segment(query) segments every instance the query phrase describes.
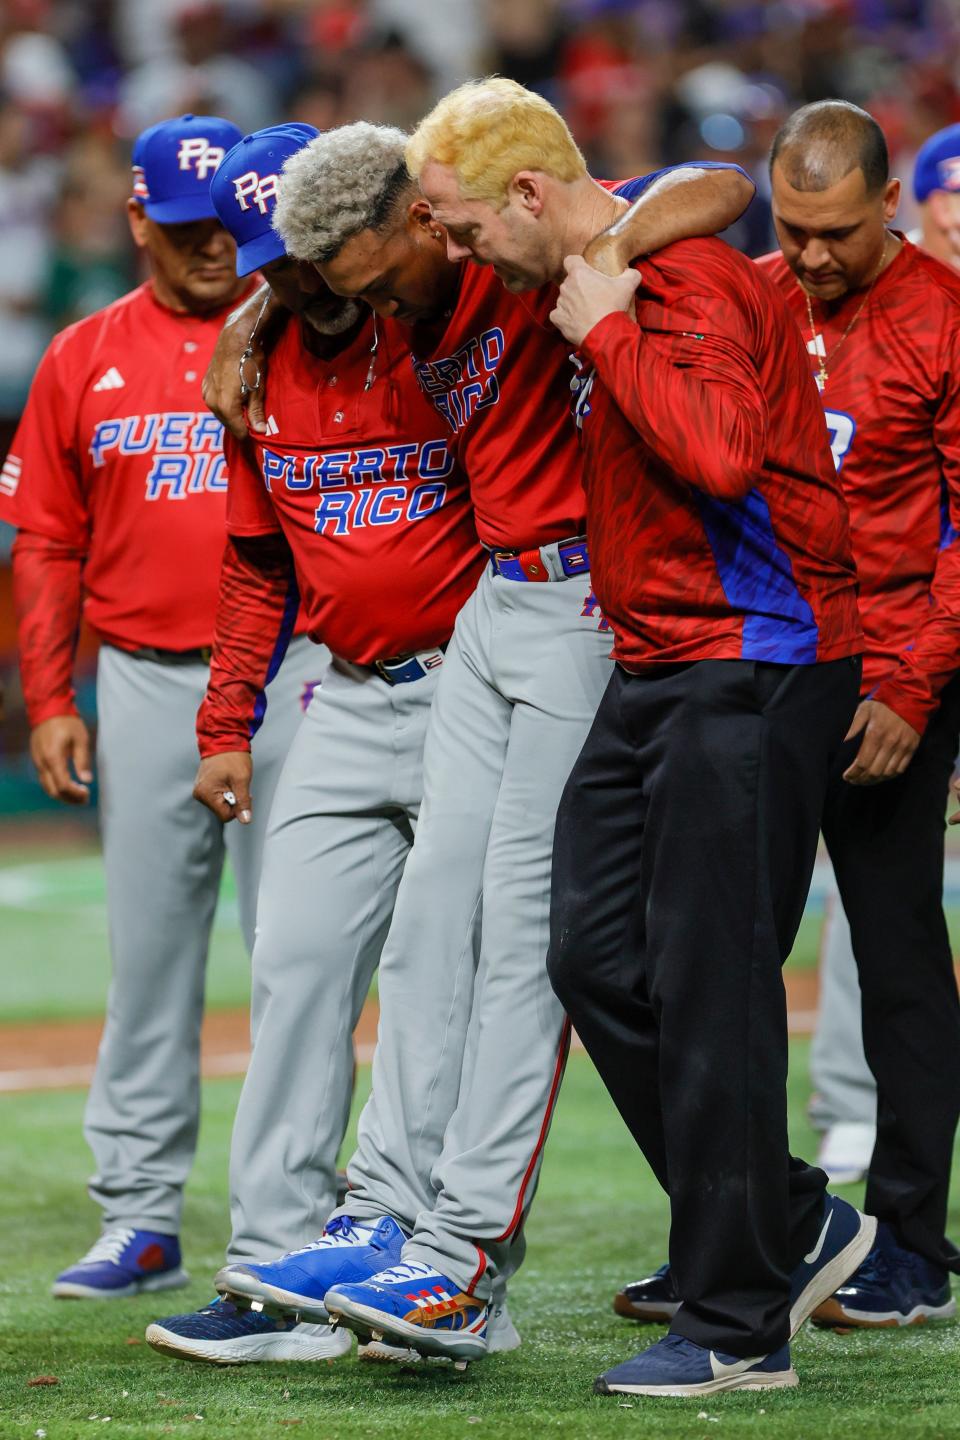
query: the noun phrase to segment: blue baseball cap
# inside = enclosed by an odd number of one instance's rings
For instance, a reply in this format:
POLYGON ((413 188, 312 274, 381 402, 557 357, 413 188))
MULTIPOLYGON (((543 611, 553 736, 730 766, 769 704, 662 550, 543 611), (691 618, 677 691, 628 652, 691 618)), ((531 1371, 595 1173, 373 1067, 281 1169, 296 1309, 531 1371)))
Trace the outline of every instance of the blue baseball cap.
POLYGON ((242 138, 238 126, 218 117, 187 114, 178 118, 159 122, 141 133, 133 146, 133 198, 142 203, 147 215, 156 222, 172 224, 217 217, 210 197, 210 181, 227 152, 242 138))
POLYGON ((286 160, 316 138, 320 132, 311 125, 293 123, 269 127, 243 137, 223 160, 210 185, 210 196, 218 217, 237 243, 236 267, 238 275, 243 276, 285 255, 283 242, 272 227, 271 218, 275 204, 280 173, 286 160))
POLYGON ((916 157, 913 180, 914 197, 920 203, 924 202, 933 190, 960 191, 960 124, 954 124, 939 131, 927 140, 920 149, 916 157))

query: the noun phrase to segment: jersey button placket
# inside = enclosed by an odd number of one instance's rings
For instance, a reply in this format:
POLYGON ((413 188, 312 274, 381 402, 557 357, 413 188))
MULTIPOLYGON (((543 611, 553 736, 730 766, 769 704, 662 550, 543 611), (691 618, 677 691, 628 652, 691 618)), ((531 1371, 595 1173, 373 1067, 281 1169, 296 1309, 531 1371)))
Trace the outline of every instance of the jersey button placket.
MULTIPOLYGON (((197 351, 198 345, 196 341, 188 339, 184 341, 182 349, 186 355, 192 355, 197 351)), ((191 365, 190 368, 186 369, 184 373, 184 379, 186 383, 193 383, 198 379, 197 372, 191 365)))

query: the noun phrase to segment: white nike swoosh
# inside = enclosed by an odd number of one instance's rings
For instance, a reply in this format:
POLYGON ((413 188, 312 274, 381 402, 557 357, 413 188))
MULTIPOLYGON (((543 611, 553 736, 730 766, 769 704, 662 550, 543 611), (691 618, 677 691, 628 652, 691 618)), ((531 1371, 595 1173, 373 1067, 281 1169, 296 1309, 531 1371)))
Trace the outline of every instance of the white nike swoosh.
POLYGON ((831 1211, 826 1220, 814 1249, 808 1254, 804 1256, 804 1263, 813 1264, 818 1260, 824 1245, 826 1237, 833 1215, 833 1211, 831 1211))
POLYGON ((761 1356, 741 1360, 739 1359, 729 1364, 720 1361, 715 1352, 711 1351, 710 1361, 714 1379, 720 1379, 727 1375, 738 1374, 752 1367, 765 1357, 761 1356))

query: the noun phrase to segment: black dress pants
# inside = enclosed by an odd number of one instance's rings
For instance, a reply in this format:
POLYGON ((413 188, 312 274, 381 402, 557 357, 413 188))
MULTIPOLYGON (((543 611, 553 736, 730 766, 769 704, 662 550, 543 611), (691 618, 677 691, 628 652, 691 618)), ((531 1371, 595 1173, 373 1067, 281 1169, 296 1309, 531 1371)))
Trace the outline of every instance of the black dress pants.
POLYGON ((769 1353, 788 1339, 789 1273, 816 1241, 822 1210, 825 1174, 789 1156, 786 1107, 787 1023, 781 965, 793 945, 811 878, 830 769, 856 707, 861 663, 855 658, 801 667, 746 661, 700 661, 634 676, 617 667, 560 803, 555 839, 549 967, 552 982, 633 1136, 671 1200, 670 1260, 682 1303, 671 1329, 699 1344, 738 1356, 769 1353))
POLYGON ((878 1085, 878 1133, 866 1190, 866 1211, 891 1223, 902 1245, 960 1272, 960 1253, 945 1237, 952 1148, 960 1111, 960 1005, 942 904, 946 798, 960 733, 960 680, 954 680, 946 689, 905 774, 872 787, 852 787, 841 779, 860 742, 844 744, 831 770, 822 829, 834 866, 860 976, 865 1054, 878 1085))

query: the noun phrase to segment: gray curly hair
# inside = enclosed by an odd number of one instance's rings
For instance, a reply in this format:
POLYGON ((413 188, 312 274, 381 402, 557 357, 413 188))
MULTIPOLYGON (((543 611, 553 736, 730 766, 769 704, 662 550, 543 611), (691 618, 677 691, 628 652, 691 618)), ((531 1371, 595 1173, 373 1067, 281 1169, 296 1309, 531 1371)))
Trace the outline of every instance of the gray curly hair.
POLYGON ((324 132, 288 159, 282 170, 272 222, 289 255, 301 261, 322 262, 332 259, 348 239, 365 229, 379 230, 386 225, 402 199, 417 186, 406 168, 404 152, 408 137, 398 128, 359 122, 324 132))

